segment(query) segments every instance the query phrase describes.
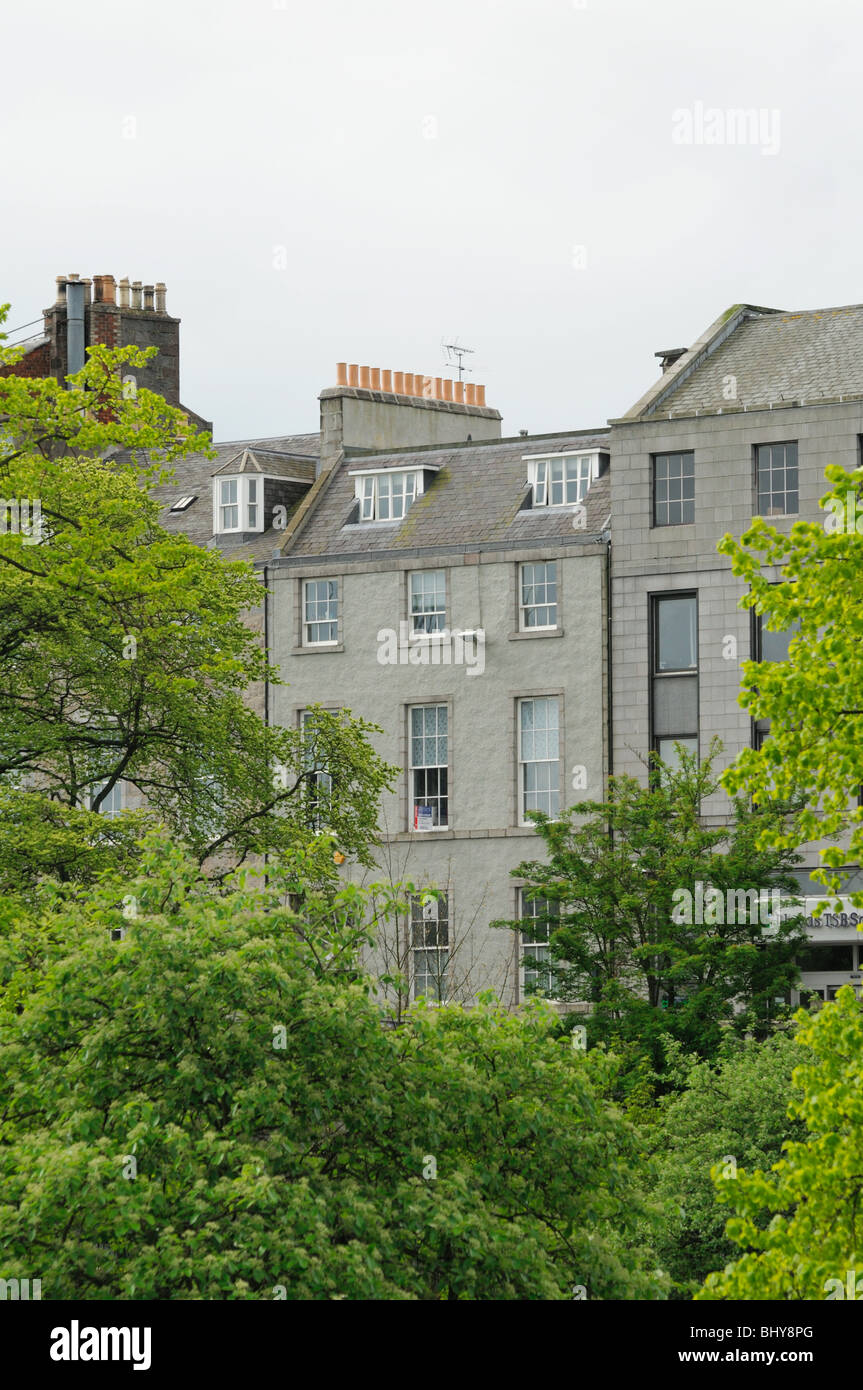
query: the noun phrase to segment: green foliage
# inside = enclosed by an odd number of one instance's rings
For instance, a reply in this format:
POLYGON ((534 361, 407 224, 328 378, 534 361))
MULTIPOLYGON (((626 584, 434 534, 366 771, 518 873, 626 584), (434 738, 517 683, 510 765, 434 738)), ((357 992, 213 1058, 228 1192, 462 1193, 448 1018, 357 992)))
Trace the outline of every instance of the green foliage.
POLYGON ((772 889, 794 895, 798 886, 790 870, 798 857, 789 850, 758 847, 763 825, 794 823, 790 809, 778 806, 756 811, 740 796, 731 804, 732 823, 720 828, 703 823, 702 805, 719 787, 712 765, 720 747, 717 740, 701 765, 683 751, 679 769, 662 768, 648 787, 629 777, 612 778, 606 802, 580 802, 555 821, 536 815, 537 830, 548 851, 547 861, 524 862, 513 873, 527 882, 527 896, 546 898, 558 905, 559 916, 548 915, 556 999, 590 1001, 593 1010, 587 1026, 592 1040, 637 1042, 661 1072, 664 1056, 662 1040, 670 1035, 703 1058, 715 1055, 727 1028, 766 1036, 788 1010, 777 1000, 798 976, 793 958, 807 939, 797 916, 767 930, 751 900, 712 922, 706 909, 698 922, 697 886, 714 887, 725 898, 726 890, 756 893, 772 889), (692 895, 691 921, 678 920, 682 889, 692 895))
MULTIPOLYGON (((142 826, 106 830, 100 807, 120 780, 217 875, 229 855, 235 862, 288 847, 298 827, 314 823, 308 790, 313 770, 300 730, 267 727, 249 703, 264 680, 279 681, 247 616, 263 601, 260 580, 248 565, 231 561, 159 526, 161 507, 147 491, 178 459, 209 442, 192 430, 185 415, 146 389, 125 397, 120 375, 143 364, 154 350, 95 348, 70 391, 51 379, 0 378, 0 491, 5 499, 39 500, 42 524, 0 530, 0 889, 31 888, 41 873, 87 882, 110 860, 121 867, 142 826)), ((367 743, 371 727, 347 713, 319 713, 313 737, 335 787, 326 819, 344 854, 366 859, 375 835, 379 799, 392 774, 367 743)), ((0 348, 0 364, 13 360, 17 352, 0 348)))
POLYGON ((863 812, 856 802, 863 779, 863 569, 863 526, 858 495, 863 469, 848 471, 834 465, 825 470, 830 489, 822 499, 824 523, 796 521, 787 535, 758 517, 739 541, 726 534, 718 548, 730 558, 733 572, 749 586, 740 606, 752 606, 772 631, 800 625, 790 644, 788 659, 781 662, 744 662, 741 704, 756 720, 770 719, 770 734, 760 750, 745 749, 723 779, 730 792, 744 790, 761 803, 774 797, 802 796, 807 803, 796 827, 766 824, 764 842, 776 845, 850 837, 844 847, 834 844, 821 851, 822 866, 815 876, 834 894, 841 890, 837 868, 863 859, 863 812))
POLYGON ((809 1138, 787 1143, 784 1156, 767 1170, 739 1171, 736 1180, 725 1180, 714 1170, 717 1199, 736 1214, 727 1223, 728 1236, 748 1253, 708 1278, 697 1299, 810 1300, 846 1297, 863 1273, 863 1227, 860 1198, 863 1175, 863 1012, 852 988, 844 986, 835 1000, 813 1015, 798 1012, 798 1042, 806 1049, 805 1060, 793 1071, 794 1096, 789 1112, 807 1127, 809 1138))
MULTIPOLYGON (((146 843, 137 877, 106 879, 96 892, 43 882, 33 908, 0 899, 0 1231, 5 1277, 41 1276, 44 1298, 123 1299, 565 1299, 583 1285, 591 1298, 659 1298, 667 1287, 646 1243, 654 1220, 635 1179, 638 1135, 605 1096, 613 1082, 614 1062, 561 1044, 544 1004, 516 1017, 487 997, 471 1010, 417 1006, 402 1027, 392 1027, 358 968, 358 951, 375 933, 363 890, 330 882, 331 839, 306 849, 298 843, 263 892, 233 881, 223 893, 200 878, 196 863, 163 840, 146 843), (123 925, 126 938, 112 941, 108 928, 123 925)), ((405 908, 379 884, 375 896, 384 914, 405 908)))
POLYGON ((736 1248, 725 1234, 727 1212, 717 1204, 710 1170, 717 1164, 725 1174, 737 1169, 769 1168, 780 1159, 784 1141, 804 1138, 805 1128, 800 1120, 788 1119, 792 1069, 801 1061, 805 1050, 789 1033, 780 1033, 762 1042, 728 1040, 713 1063, 683 1054, 680 1046, 669 1039, 669 1076, 679 1088, 659 1099, 659 1109, 646 1133, 646 1145, 658 1161, 658 1180, 653 1194, 666 1205, 666 1220, 656 1247, 658 1258, 678 1284, 680 1297, 691 1296, 709 1272, 733 1259, 736 1248))

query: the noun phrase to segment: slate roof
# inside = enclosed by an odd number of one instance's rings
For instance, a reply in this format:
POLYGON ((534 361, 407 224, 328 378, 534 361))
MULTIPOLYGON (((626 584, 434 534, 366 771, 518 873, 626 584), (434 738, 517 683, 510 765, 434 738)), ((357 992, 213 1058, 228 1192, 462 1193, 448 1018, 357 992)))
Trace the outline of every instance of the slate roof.
POLYGON ((546 508, 524 509, 527 474, 526 456, 609 447, 609 431, 595 431, 478 442, 375 454, 351 453, 339 466, 323 496, 286 551, 286 558, 320 555, 356 556, 407 549, 468 549, 506 544, 527 546, 552 539, 577 543, 593 540, 606 526, 610 510, 608 474, 594 481, 586 500, 586 526, 575 530, 571 511, 546 508), (360 468, 410 469, 424 467, 440 470, 427 477, 427 490, 412 504, 405 519, 391 523, 351 523, 349 519, 354 509, 355 479, 351 471, 360 468))
POLYGON ((202 454, 194 454, 173 464, 176 481, 153 489, 151 494, 165 504, 161 523, 167 530, 185 534, 197 544, 221 549, 233 559, 242 552, 243 558, 268 557, 282 538, 281 532, 270 529, 249 542, 241 537, 212 537, 212 477, 226 465, 250 452, 260 461, 263 473, 314 480, 315 461, 319 454, 320 438, 318 433, 219 443, 215 445, 215 457, 209 458, 202 454), (168 510, 174 502, 191 493, 197 500, 185 511, 173 514, 168 510))
POLYGON ((303 456, 296 453, 287 453, 258 447, 253 450, 247 447, 227 458, 224 463, 214 469, 214 474, 238 475, 246 473, 252 473, 263 476, 300 479, 312 483, 315 475, 315 459, 309 456, 303 456))
MULTIPOLYGON (((863 396, 863 304, 796 312, 746 311, 738 325, 686 375, 683 370, 681 383, 659 399, 650 412, 660 417, 726 412, 730 409, 753 409, 792 403, 815 404, 822 400, 863 396), (736 378, 736 398, 728 399, 727 381, 730 376, 736 378)), ((686 368, 686 357, 674 366, 686 368)))

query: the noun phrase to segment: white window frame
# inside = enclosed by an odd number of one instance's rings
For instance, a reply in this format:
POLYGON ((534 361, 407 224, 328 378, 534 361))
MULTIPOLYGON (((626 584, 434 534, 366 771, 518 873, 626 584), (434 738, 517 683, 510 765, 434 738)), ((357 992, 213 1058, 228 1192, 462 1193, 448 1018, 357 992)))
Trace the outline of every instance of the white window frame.
MULTIPOLYGON (((531 939, 523 929, 520 934, 520 990, 522 998, 529 997, 527 987, 529 975, 538 976, 544 973, 549 976, 549 989, 553 988, 553 971, 550 954, 549 942, 551 927, 547 926, 547 935, 543 941, 534 935, 531 939), (524 958, 526 953, 532 955, 538 965, 527 965, 524 958)), ((548 913, 559 917, 559 903, 544 897, 538 898, 527 898, 524 888, 520 889, 520 920, 536 919, 540 914, 535 910, 541 902, 548 909, 550 903, 555 902, 558 909, 557 914, 548 913)), ((548 998, 555 997, 549 993, 548 998)))
POLYGON ((526 819, 528 811, 544 810, 550 819, 558 819, 560 811, 560 698, 554 695, 521 697, 517 703, 518 774, 518 798, 519 824, 529 826, 534 824, 526 819), (547 715, 554 705, 556 717, 554 728, 556 735, 556 750, 553 757, 538 758, 525 756, 525 751, 536 751, 525 748, 525 733, 551 732, 552 726, 546 722, 540 729, 536 725, 529 731, 524 729, 524 709, 530 705, 535 707, 543 704, 547 715), (529 790, 526 785, 528 777, 527 768, 543 766, 553 769, 553 776, 549 775, 549 787, 529 790), (548 792, 548 807, 526 804, 529 796, 537 798, 544 792, 548 792))
POLYGON ((356 477, 355 495, 359 503, 359 522, 383 521, 392 523, 403 520, 412 504, 423 492, 423 470, 387 470, 364 473, 356 477), (396 515, 392 507, 398 490, 400 509, 396 515), (400 485, 397 491, 396 480, 400 485))
POLYGON ((247 532, 259 532, 264 531, 263 474, 217 475, 213 480, 213 534, 237 534, 247 532), (237 525, 224 525, 223 511, 229 508, 235 509, 237 517, 237 525), (229 500, 224 500, 223 489, 227 484, 229 491, 229 500))
POLYGON ((449 780, 449 751, 450 745, 449 708, 445 701, 408 706, 408 767, 410 828, 420 833, 450 829, 449 803, 451 795, 449 780), (420 739, 424 750, 427 738, 434 738, 436 746, 442 736, 446 742, 446 759, 442 762, 414 762, 415 736, 420 739), (426 789, 424 801, 420 799, 417 792, 417 774, 424 774, 436 770, 438 774, 437 783, 439 792, 431 799, 426 789), (418 825, 418 807, 431 804, 437 817, 427 829, 418 825), (425 735, 425 711, 437 710, 435 735, 425 735), (423 729, 419 735, 414 735, 414 717, 418 712, 423 714, 423 729), (440 733, 440 711, 444 712, 446 726, 444 732, 440 733), (441 820, 441 801, 446 803, 445 820, 441 820), (440 792, 442 772, 446 782, 446 792, 440 792))
POLYGON ((446 571, 442 569, 410 571, 408 575, 408 599, 410 630, 412 636, 423 636, 444 631, 447 625, 446 618, 446 571), (415 608, 415 600, 427 598, 430 589, 437 605, 431 609, 415 608), (418 618, 422 622, 431 622, 431 626, 417 625, 418 618), (415 594, 415 581, 421 581, 418 585, 420 592, 415 594))
POLYGON ((302 580, 301 591, 301 618, 302 646, 307 647, 332 647, 338 645, 339 633, 339 582, 336 578, 316 577, 302 580), (308 599, 309 588, 313 585, 332 585, 334 590, 333 595, 326 595, 324 599, 316 597, 312 600, 315 604, 326 602, 332 605, 332 616, 309 618, 308 599), (335 636, 322 639, 310 638, 310 628, 333 624, 335 628, 335 636))
POLYGON ((304 748, 303 752, 304 770, 312 774, 307 783, 307 788, 315 787, 315 794, 310 794, 308 800, 317 802, 313 815, 317 830, 323 826, 324 818, 333 789, 333 779, 325 764, 312 755, 312 750, 306 746, 308 725, 314 720, 314 713, 310 710, 301 710, 300 715, 300 726, 303 736, 304 748), (325 794, 320 799, 321 805, 318 801, 318 788, 322 788, 325 794))
POLYGON ((410 914, 408 927, 411 956, 411 992, 414 999, 423 997, 433 1003, 447 1003, 448 972, 451 958, 449 892, 442 892, 439 896, 431 893, 412 894, 410 900, 410 914), (433 982, 433 989, 419 988, 420 980, 433 982))
MULTIPOLYGON (((557 560, 525 562, 519 565, 518 581, 519 585, 519 631, 529 631, 556 630, 558 626, 558 591, 559 585, 557 560), (550 582, 554 584, 554 602, 532 603, 525 603, 525 571, 535 571, 541 567, 546 571, 546 576, 540 581, 546 592, 550 582), (526 620, 528 613, 547 609, 553 609, 553 621, 530 623, 526 620), (549 581, 547 573, 549 567, 553 567, 553 579, 549 581)), ((536 587, 538 581, 533 577, 530 582, 536 587)))
MULTIPOLYGON (((114 819, 126 808, 125 785, 122 779, 117 779, 109 795, 100 805, 98 813, 109 819, 114 819)), ((103 779, 94 784, 88 796, 89 809, 93 810, 93 804, 108 779, 103 779)))
POLYGON ((532 489, 532 506, 537 507, 573 507, 579 505, 585 498, 593 481, 599 476, 600 451, 570 451, 523 456, 528 465, 528 480, 532 489))

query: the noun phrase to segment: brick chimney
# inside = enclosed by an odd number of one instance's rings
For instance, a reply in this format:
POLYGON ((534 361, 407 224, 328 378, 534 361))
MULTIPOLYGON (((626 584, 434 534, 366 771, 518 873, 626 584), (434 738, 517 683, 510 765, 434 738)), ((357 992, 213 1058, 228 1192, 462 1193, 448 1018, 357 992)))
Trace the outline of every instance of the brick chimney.
POLYGON ((14 366, 3 369, 3 374, 30 377, 54 376, 63 383, 69 373, 68 341, 69 309, 67 287, 71 283, 79 287, 73 294, 73 308, 77 315, 83 285, 84 349, 100 344, 112 348, 134 345, 144 348, 155 345, 159 354, 144 367, 133 370, 137 385, 160 395, 171 405, 183 409, 198 428, 212 430, 212 424, 181 404, 180 396, 179 319, 171 316, 166 311, 166 287, 164 282, 142 284, 124 277, 118 283, 113 275, 104 274, 82 279, 78 273, 57 276, 55 298, 51 306, 43 311, 44 333, 14 366))
MULTIPOLYGON (((135 308, 130 307, 129 281, 125 276, 118 284, 113 275, 101 274, 83 282, 92 294, 85 293, 85 347, 103 345, 112 348, 131 345, 158 347, 158 357, 135 373, 138 385, 162 395, 170 405, 180 406, 179 373, 179 319, 168 315, 165 305, 165 287, 162 282, 144 287, 143 300, 147 307, 135 308)), ((45 334, 49 341, 50 374, 63 381, 68 371, 67 329, 68 323, 67 282, 79 276, 58 276, 55 302, 44 312, 45 334)), ((132 292, 132 302, 142 303, 141 282, 136 282, 137 293, 132 292)))

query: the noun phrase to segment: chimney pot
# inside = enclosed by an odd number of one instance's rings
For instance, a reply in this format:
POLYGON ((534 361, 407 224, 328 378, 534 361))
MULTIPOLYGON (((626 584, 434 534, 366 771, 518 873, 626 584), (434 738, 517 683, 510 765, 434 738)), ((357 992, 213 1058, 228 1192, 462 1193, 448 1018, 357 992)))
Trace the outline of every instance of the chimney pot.
POLYGON ((154 308, 154 284, 145 284, 143 287, 144 309, 152 312, 154 308))
POLYGON ((56 276, 56 296, 55 303, 59 306, 65 306, 66 302, 66 276, 56 276))
POLYGON ((370 369, 368 365, 361 365, 359 369, 359 384, 362 389, 370 389, 370 369))
POLYGON ((476 384, 476 404, 481 407, 486 407, 486 388, 484 384, 476 384))
POLYGON ((381 388, 381 369, 377 368, 371 368, 371 389, 379 391, 381 388))
POLYGON ((464 390, 464 381, 454 381, 455 401, 459 403, 464 403, 464 399, 465 395, 464 390))
POLYGON ((348 369, 348 381, 350 386, 354 387, 358 386, 358 366, 355 364, 349 364, 348 369))
POLYGON ((133 310, 140 310, 142 306, 142 285, 140 281, 133 281, 131 289, 131 306, 133 310))
POLYGON ((343 362, 339 362, 337 365, 337 385, 348 385, 347 368, 347 363, 343 362))
POLYGON ((424 398, 429 399, 433 399, 435 396, 434 385, 434 379, 429 376, 422 377, 422 393, 424 398))
POLYGON ((392 374, 391 369, 384 369, 382 372, 382 390, 391 393, 393 389, 392 374))
POLYGON ((472 405, 476 405, 476 383, 468 383, 466 387, 466 394, 467 404, 472 405))
POLYGON ((166 286, 164 282, 158 282, 155 286, 155 311, 158 313, 166 313, 166 286))
POLYGON ((450 402, 454 400, 453 392, 453 383, 452 379, 445 379, 443 382, 443 399, 450 402))
POLYGON ((400 395, 405 394, 405 386, 404 373, 396 371, 393 374, 393 385, 394 393, 400 395))
POLYGON ((442 379, 440 378, 434 378, 434 398, 438 400, 442 399, 443 390, 442 379))
POLYGON ((128 309, 130 306, 130 284, 128 277, 124 277, 119 281, 118 290, 118 306, 122 309, 128 309))
POLYGON ((94 277, 93 283, 94 289, 94 303, 115 304, 115 281, 113 275, 101 275, 94 277))

